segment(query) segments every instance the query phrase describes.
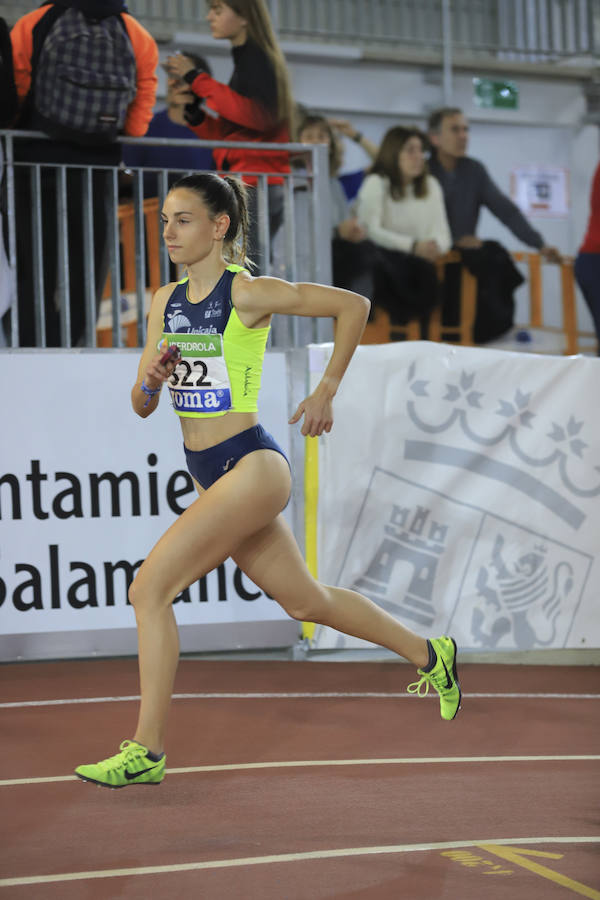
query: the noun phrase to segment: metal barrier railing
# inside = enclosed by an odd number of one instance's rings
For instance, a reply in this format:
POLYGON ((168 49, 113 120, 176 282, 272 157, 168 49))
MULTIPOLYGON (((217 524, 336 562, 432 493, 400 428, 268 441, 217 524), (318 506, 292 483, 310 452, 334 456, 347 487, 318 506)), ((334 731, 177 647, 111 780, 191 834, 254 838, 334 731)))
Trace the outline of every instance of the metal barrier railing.
MULTIPOLYGON (((44 347, 57 344, 56 336, 49 341, 47 318, 51 303, 56 305, 61 347, 72 347, 74 318, 84 323, 78 347, 144 345, 150 289, 172 280, 173 271, 162 239, 159 213, 173 176, 189 174, 190 169, 130 169, 133 197, 124 202, 119 198, 119 181, 125 167, 94 167, 18 161, 15 145, 19 140, 46 139, 41 133, 0 130, 4 146, 4 175, 9 267, 18 274, 17 293, 23 276, 31 280, 35 340, 26 345, 44 347), (100 191, 107 213, 107 254, 99 261, 98 242, 94 240, 94 203, 100 191), (69 226, 83 229, 77 243, 83 255, 81 282, 73 297, 73 268, 81 263, 73 254, 69 226), (144 196, 143 177, 151 171, 157 176, 157 198, 152 204, 144 196), (23 247, 22 234, 17 235, 18 222, 30 232, 31 258, 18 259, 23 247), (99 322, 103 305, 109 305, 109 339, 99 337, 99 322), (131 310, 125 316, 122 307, 123 287, 133 293, 131 310), (50 280, 44 269, 53 269, 50 280)), ((283 223, 274 236, 268 234, 268 174, 247 172, 257 175, 258 256, 264 261, 263 273, 294 281, 331 282, 331 220, 327 147, 296 144, 216 143, 197 140, 194 145, 285 151, 310 157, 310 177, 305 169, 293 169, 283 176, 283 223)), ((270 346, 284 348, 329 340, 332 332, 329 320, 274 316, 270 346)), ((123 138, 122 144, 189 148, 190 140, 123 138)), ((10 311, 9 345, 19 347, 21 302, 14 303, 10 311)))

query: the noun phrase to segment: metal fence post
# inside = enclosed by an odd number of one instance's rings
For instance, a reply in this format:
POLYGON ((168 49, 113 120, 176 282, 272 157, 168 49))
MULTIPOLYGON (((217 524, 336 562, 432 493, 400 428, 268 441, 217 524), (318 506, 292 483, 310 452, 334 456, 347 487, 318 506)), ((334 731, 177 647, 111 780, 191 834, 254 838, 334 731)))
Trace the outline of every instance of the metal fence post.
POLYGON ((83 215, 83 243, 86 262, 84 273, 86 338, 86 346, 96 347, 96 290, 95 261, 93 231, 93 218, 92 205, 93 201, 92 170, 86 167, 83 171, 82 211, 83 215))
POLYGON ((136 168, 134 172, 133 193, 134 217, 135 251, 136 293, 137 341, 139 346, 144 346, 146 338, 146 318, 145 309, 146 305, 145 294, 145 263, 146 257, 145 218, 143 184, 143 172, 136 168))
MULTIPOLYGON (((324 145, 313 145, 311 152, 312 160, 313 189, 312 204, 314 265, 313 269, 316 282, 327 285, 332 284, 332 262, 331 243, 332 239, 331 218, 331 200, 329 162, 328 148, 324 145)), ((332 323, 328 320, 316 319, 313 324, 314 339, 318 342, 331 340, 332 334, 332 323)))
POLYGON ((117 169, 112 169, 111 174, 111 182, 109 190, 109 220, 112 224, 109 241, 110 274, 111 278, 112 324, 112 347, 122 347, 121 318, 121 284, 120 261, 120 234, 118 214, 118 192, 117 169))
POLYGON ((6 134, 6 174, 8 229, 8 255, 9 265, 14 274, 15 282, 15 294, 10 312, 11 318, 10 346, 19 347, 19 320, 17 286, 17 255, 15 209, 15 184, 14 161, 14 148, 12 135, 6 134))
MULTIPOLYGON (((60 336, 61 346, 69 348, 72 346, 71 333, 71 304, 69 278, 68 216, 67 207, 67 174, 65 166, 60 166, 54 170, 57 201, 56 207, 57 219, 57 281, 56 290, 59 301, 60 319, 60 336)), ((77 298, 77 302, 81 302, 81 298, 77 298)))
POLYGON ((443 101, 445 106, 451 106, 453 91, 452 80, 452 36, 451 13, 451 0, 442 0, 442 26, 443 48, 443 101))
POLYGON ((41 191, 41 168, 39 164, 35 164, 30 170, 32 202, 31 216, 32 220, 32 234, 34 285, 34 311, 36 346, 46 347, 46 322, 45 318, 46 302, 43 265, 43 239, 41 218, 42 214, 41 191))
POLYGON ((313 145, 311 149, 313 183, 312 188, 312 214, 314 263, 313 268, 314 278, 316 282, 324 284, 331 284, 332 275, 331 260, 331 221, 328 148, 323 145, 313 145))

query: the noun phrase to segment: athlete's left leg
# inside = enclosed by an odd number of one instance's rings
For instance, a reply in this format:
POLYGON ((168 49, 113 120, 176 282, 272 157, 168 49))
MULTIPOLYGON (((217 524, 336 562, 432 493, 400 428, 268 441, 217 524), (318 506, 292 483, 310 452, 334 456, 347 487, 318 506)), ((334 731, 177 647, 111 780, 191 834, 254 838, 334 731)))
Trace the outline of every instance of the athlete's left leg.
POLYGON ((419 667, 426 666, 429 656, 426 640, 405 627, 387 612, 359 593, 345 588, 324 585, 315 580, 308 570, 295 540, 283 516, 279 515, 274 521, 239 545, 232 555, 235 562, 255 583, 282 605, 288 614, 298 620, 327 625, 347 634, 370 641, 392 650, 419 667))
POLYGON ((356 591, 322 584, 316 581, 309 572, 296 543, 283 517, 279 515, 277 519, 241 543, 232 555, 238 566, 259 586, 282 605, 294 619, 330 626, 344 633, 375 643, 392 650, 417 666, 420 680, 409 686, 410 692, 427 693, 430 683, 440 696, 440 712, 443 719, 450 720, 456 716, 461 703, 461 694, 456 665, 456 645, 453 639, 445 636, 426 640, 408 629, 384 610, 356 591))

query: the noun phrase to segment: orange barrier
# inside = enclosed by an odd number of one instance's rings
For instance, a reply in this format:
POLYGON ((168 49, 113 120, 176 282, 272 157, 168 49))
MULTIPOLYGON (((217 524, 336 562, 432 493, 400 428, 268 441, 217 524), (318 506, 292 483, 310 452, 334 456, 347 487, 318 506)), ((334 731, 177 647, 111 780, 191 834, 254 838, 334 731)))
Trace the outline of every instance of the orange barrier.
MULTIPOLYGON (((132 202, 118 204, 118 217, 122 270, 121 293, 135 293, 137 289, 135 253, 136 251, 134 206, 132 202)), ((160 286, 159 241, 158 198, 149 198, 144 200, 143 207, 145 230, 146 262, 148 273, 146 288, 152 295, 160 286)), ((123 318, 124 338, 126 346, 136 347, 138 343, 137 334, 137 321, 134 314, 123 318)), ((112 347, 112 317, 107 315, 102 317, 104 321, 111 324, 103 325, 99 324, 96 333, 98 347, 112 347)), ((103 301, 111 301, 112 295, 111 277, 109 272, 103 293, 103 301)))
POLYGON ((525 329, 536 329, 540 331, 564 336, 565 345, 563 355, 575 355, 581 353, 597 353, 598 345, 595 332, 582 330, 578 327, 577 302, 573 267, 574 263, 573 257, 563 257, 561 264, 555 266, 560 272, 562 324, 557 326, 546 324, 544 313, 542 267, 545 263, 539 253, 518 252, 512 254, 513 260, 526 263, 528 268, 529 300, 529 322, 519 324, 515 327, 525 329))
MULTIPOLYGON (((425 338, 432 341, 441 342, 443 329, 444 339, 466 346, 473 346, 473 331, 476 309, 477 280, 463 264, 461 271, 461 283, 459 324, 454 326, 442 325, 442 304, 438 305, 431 313, 425 338)), ((414 318, 404 325, 392 325, 387 311, 375 306, 372 321, 368 322, 361 340, 362 344, 386 343, 394 339, 417 340, 422 338, 420 321, 414 318)), ((451 251, 438 258, 436 266, 439 281, 443 282, 446 264, 461 264, 461 255, 455 251, 451 251)))

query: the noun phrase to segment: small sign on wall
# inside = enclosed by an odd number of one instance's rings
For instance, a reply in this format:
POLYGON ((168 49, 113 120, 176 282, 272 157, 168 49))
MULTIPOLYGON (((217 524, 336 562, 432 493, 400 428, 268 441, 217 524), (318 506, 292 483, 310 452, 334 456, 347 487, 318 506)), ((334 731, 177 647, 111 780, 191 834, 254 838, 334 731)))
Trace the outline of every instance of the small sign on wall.
POLYGON ((569 174, 567 169, 563 167, 530 165, 514 167, 510 175, 511 197, 524 214, 529 217, 552 218, 567 218, 569 214, 570 203, 569 196, 569 174))
POLYGON ((517 109, 519 105, 519 89, 515 82, 507 80, 495 80, 488 78, 483 78, 473 77, 474 103, 478 106, 484 108, 517 109))

